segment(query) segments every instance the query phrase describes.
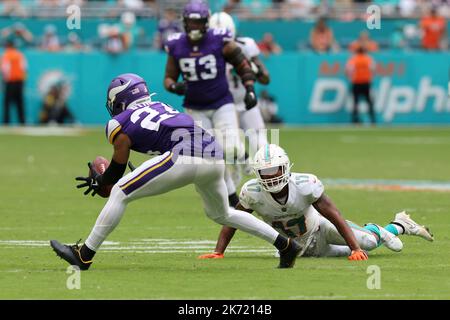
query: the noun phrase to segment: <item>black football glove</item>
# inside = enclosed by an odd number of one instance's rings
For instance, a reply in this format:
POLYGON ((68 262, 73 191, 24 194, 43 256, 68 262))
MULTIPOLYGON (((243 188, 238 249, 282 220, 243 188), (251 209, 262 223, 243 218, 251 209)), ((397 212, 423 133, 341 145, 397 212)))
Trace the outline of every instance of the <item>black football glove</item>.
POLYGON ((85 189, 84 195, 88 195, 92 190, 92 196, 96 195, 99 188, 99 184, 98 179, 101 175, 97 173, 93 167, 91 162, 87 163, 91 173, 92 174, 88 177, 76 177, 75 180, 80 181, 84 181, 84 183, 77 185, 77 188, 81 188, 88 187, 86 191, 85 189))
POLYGON ((176 83, 172 83, 169 88, 169 91, 181 96, 185 94, 186 90, 186 84, 183 82, 174 82, 176 83))
POLYGON ((246 110, 249 110, 256 106, 257 102, 257 98, 255 93, 253 85, 248 85, 244 88, 246 88, 246 93, 244 99, 246 110))

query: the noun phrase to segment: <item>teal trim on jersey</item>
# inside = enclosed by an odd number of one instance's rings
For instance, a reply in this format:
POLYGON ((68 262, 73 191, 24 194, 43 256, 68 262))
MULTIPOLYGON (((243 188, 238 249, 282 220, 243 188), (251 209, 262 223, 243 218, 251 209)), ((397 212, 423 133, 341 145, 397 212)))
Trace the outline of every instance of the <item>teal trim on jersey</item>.
POLYGON ((391 224, 388 225, 384 227, 388 232, 389 232, 395 235, 396 236, 400 235, 399 234, 398 230, 395 225, 391 224))
POLYGON ((379 227, 374 224, 368 224, 364 226, 364 229, 369 230, 371 232, 375 233, 378 237, 377 246, 380 246, 381 244, 381 233, 379 227))

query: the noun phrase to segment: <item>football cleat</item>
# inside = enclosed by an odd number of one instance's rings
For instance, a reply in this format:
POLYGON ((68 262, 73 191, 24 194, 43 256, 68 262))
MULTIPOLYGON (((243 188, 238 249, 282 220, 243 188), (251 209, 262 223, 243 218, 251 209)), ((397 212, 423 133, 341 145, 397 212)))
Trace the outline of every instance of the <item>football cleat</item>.
POLYGON ((51 246, 58 256, 66 261, 71 265, 78 266, 81 270, 85 270, 89 269, 89 268, 93 261, 85 261, 81 258, 80 249, 78 245, 79 241, 74 245, 71 246, 62 244, 55 240, 51 240, 50 243, 51 246))
POLYGON ((429 241, 434 241, 434 238, 428 227, 420 225, 410 218, 410 215, 403 211, 396 214, 393 223, 401 226, 404 230, 404 234, 409 235, 415 235, 423 238, 429 241))
POLYGON ((379 225, 372 223, 368 223, 370 224, 366 224, 366 226, 369 225, 375 226, 379 231, 380 240, 381 244, 383 244, 389 249, 393 251, 398 252, 402 250, 403 246, 403 244, 400 238, 388 231, 384 228, 379 225))
POLYGON ((280 262, 278 268, 291 268, 295 265, 296 259, 302 248, 293 239, 289 238, 288 241, 288 245, 286 249, 282 251, 280 251, 280 262))

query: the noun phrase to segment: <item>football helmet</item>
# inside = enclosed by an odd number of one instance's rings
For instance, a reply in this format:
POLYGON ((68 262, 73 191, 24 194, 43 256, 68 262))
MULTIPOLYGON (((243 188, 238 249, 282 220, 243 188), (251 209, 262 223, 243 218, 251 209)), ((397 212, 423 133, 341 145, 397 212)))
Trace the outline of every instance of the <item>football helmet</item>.
POLYGON ((208 4, 200 0, 190 0, 185 6, 183 12, 183 22, 185 31, 189 39, 193 41, 197 41, 201 39, 207 32, 209 23, 210 11, 208 4))
POLYGON ((232 17, 227 13, 225 12, 218 12, 220 13, 215 13, 210 17, 209 22, 209 27, 212 28, 219 28, 226 29, 230 32, 233 37, 233 39, 236 35, 236 29, 235 24, 232 17))
POLYGON ((265 190, 272 193, 278 193, 288 184, 290 175, 290 170, 292 166, 286 152, 280 147, 274 144, 267 144, 259 149, 256 153, 254 157, 253 169, 261 186, 265 190))
POLYGON ((119 114, 125 110, 134 102, 138 102, 147 100, 151 101, 149 92, 145 80, 136 74, 129 73, 125 74, 122 74, 114 78, 111 82, 107 91, 107 98, 106 107, 111 116, 114 116, 119 114))

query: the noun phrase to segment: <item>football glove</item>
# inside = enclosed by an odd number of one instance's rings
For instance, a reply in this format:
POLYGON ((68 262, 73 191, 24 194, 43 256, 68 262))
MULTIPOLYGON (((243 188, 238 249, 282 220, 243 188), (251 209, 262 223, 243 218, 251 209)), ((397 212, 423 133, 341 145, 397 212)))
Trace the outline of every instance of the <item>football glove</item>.
POLYGON ((347 257, 349 258, 347 259, 355 261, 358 260, 368 260, 368 256, 365 250, 360 249, 358 250, 352 250, 351 255, 347 257))
POLYGON ((244 99, 245 106, 247 110, 249 110, 256 106, 257 102, 257 100, 253 85, 248 85, 244 88, 246 88, 246 93, 244 99))
POLYGON ((96 196, 99 186, 98 179, 101 175, 96 172, 91 162, 89 162, 88 165, 89 168, 91 173, 89 177, 76 177, 75 180, 80 181, 84 181, 84 183, 77 185, 77 188, 81 188, 88 187, 87 190, 84 191, 84 195, 88 195, 92 190, 92 196, 96 196))
POLYGON ((185 94, 186 90, 186 84, 183 82, 173 82, 169 87, 169 91, 181 96, 185 94))
POLYGON ((224 254, 216 252, 208 254, 206 254, 198 256, 198 259, 220 259, 224 258, 224 254))

